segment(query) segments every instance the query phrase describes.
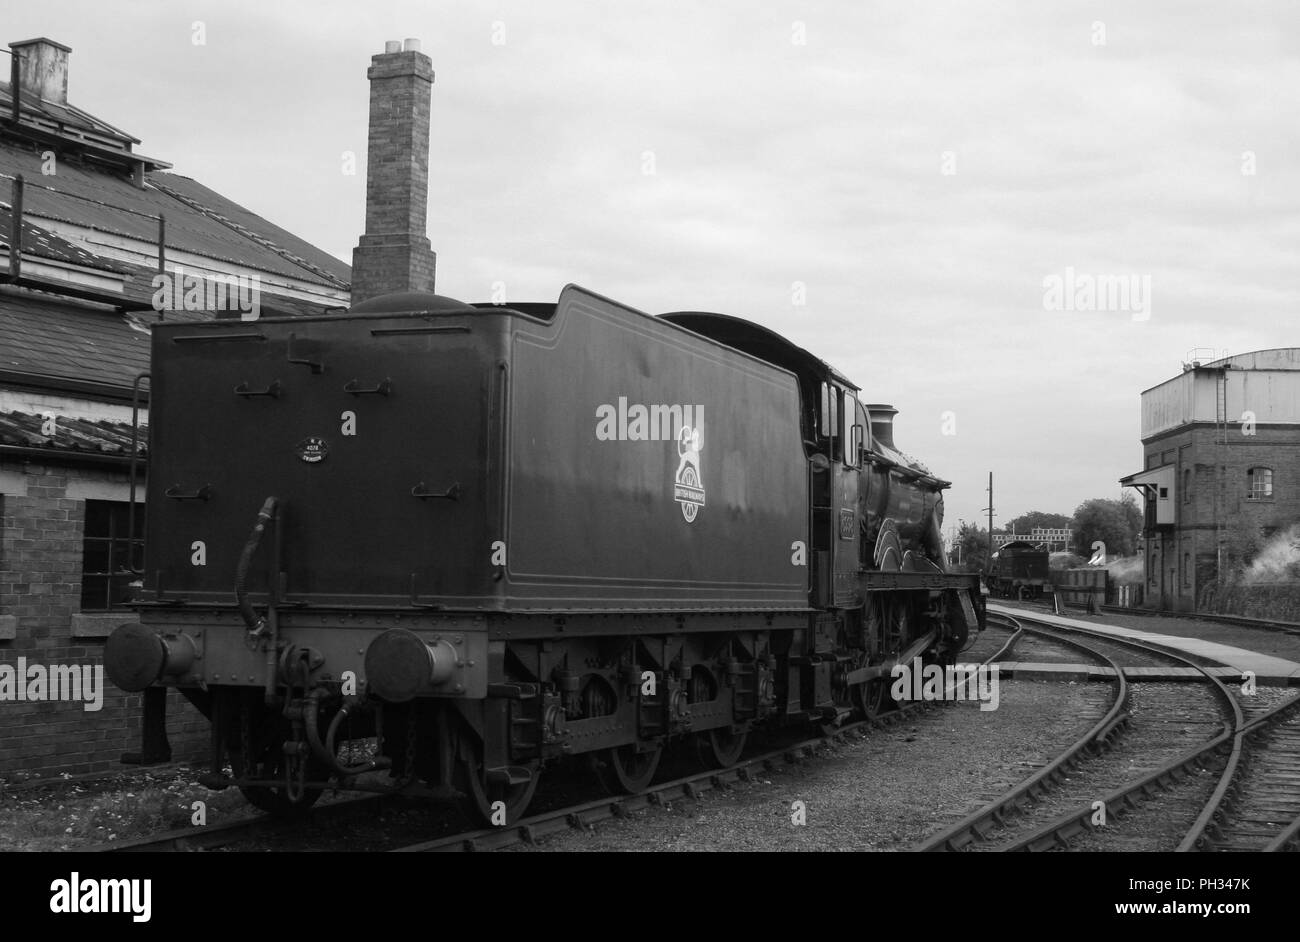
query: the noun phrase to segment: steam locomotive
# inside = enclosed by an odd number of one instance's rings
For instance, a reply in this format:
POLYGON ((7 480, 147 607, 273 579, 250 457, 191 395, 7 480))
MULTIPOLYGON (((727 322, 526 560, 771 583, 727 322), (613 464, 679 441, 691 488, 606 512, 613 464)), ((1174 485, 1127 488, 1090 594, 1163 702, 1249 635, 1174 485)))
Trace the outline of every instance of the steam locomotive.
POLYGON ((988 586, 991 594, 1008 598, 1035 599, 1051 592, 1052 583, 1049 562, 1049 553, 1045 547, 1025 541, 1016 540, 1005 543, 991 558, 988 576, 988 586))
POLYGON ((764 724, 835 723, 889 709, 890 670, 915 658, 949 664, 984 617, 977 576, 945 572, 940 539, 944 482, 894 448, 892 407, 859 403, 856 386, 824 362, 760 325, 718 314, 687 311, 653 317, 571 284, 554 304, 472 305, 428 293, 389 295, 320 317, 159 324, 153 328, 146 553, 139 625, 117 628, 105 646, 108 677, 128 692, 177 687, 213 724, 208 788, 239 787, 255 806, 283 815, 302 811, 333 783, 458 792, 478 819, 501 825, 523 815, 546 765, 577 756, 611 789, 636 793, 651 782, 666 748, 679 744, 707 767, 737 762, 750 732, 764 724))

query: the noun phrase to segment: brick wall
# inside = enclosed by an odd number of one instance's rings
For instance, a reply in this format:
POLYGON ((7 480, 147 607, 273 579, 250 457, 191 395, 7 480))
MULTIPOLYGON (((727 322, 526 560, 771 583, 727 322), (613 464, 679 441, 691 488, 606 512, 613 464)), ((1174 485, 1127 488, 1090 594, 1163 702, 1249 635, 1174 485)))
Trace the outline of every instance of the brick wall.
MULTIPOLYGON (((130 611, 106 615, 84 615, 80 609, 85 500, 67 496, 92 486, 122 486, 126 474, 86 467, 0 461, 0 664, 16 669, 22 657, 28 665, 102 667, 104 638, 112 626, 135 618, 130 611)), ((61 773, 75 774, 119 768, 121 753, 140 750, 141 695, 120 692, 104 679, 101 710, 87 711, 83 702, 37 702, 0 699, 0 776, 8 778, 19 772, 44 777, 61 773)), ((207 724, 201 714, 172 690, 168 698, 168 733, 175 759, 201 760, 206 754, 207 724)))
POLYGON ((1266 540, 1266 529, 1282 530, 1300 520, 1300 431, 1292 426, 1257 425, 1254 435, 1242 435, 1240 425, 1229 426, 1226 446, 1222 444, 1222 433, 1209 426, 1191 426, 1145 445, 1147 468, 1173 462, 1175 469, 1176 526, 1173 531, 1147 536, 1147 602, 1159 607, 1162 577, 1169 607, 1191 611, 1202 591, 1218 577, 1219 544, 1216 520, 1223 529, 1224 569, 1231 570, 1266 540), (1247 469, 1264 466, 1273 470, 1273 498, 1248 500, 1247 469), (1220 493, 1220 467, 1225 485, 1220 493))

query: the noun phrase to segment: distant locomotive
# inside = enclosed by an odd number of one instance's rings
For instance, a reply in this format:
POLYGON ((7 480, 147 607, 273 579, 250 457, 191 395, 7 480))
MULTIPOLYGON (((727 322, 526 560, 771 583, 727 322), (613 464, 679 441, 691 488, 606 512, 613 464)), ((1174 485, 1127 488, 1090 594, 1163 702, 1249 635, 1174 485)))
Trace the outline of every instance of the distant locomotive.
POLYGON ((1032 599, 1052 592, 1052 583, 1049 565, 1049 554, 1046 548, 1023 541, 1012 541, 1005 544, 993 555, 988 576, 988 587, 992 595, 1008 598, 1032 599))
POLYGON ((634 792, 649 785, 666 746, 680 739, 708 766, 732 765, 758 724, 832 723, 889 708, 890 668, 918 657, 949 664, 984 617, 978 577, 943 571, 941 481, 893 448, 891 407, 860 405, 855 386, 822 361, 757 324, 718 314, 686 312, 653 317, 570 285, 555 304, 471 305, 433 295, 390 295, 333 316, 157 325, 153 332, 146 561, 140 625, 116 630, 106 645, 107 673, 124 690, 177 686, 214 724, 208 787, 238 786, 255 805, 280 814, 306 809, 328 783, 387 768, 394 789, 420 782, 463 794, 473 815, 498 824, 521 816, 547 763, 583 755, 609 788, 634 792), (340 742, 370 738, 369 759, 344 758, 340 742))

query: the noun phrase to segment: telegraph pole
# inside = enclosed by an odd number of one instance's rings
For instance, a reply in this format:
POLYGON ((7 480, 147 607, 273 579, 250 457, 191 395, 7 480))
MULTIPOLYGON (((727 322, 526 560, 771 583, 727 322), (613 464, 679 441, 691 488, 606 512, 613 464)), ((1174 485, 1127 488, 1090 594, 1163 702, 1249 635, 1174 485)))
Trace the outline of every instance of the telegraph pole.
POLYGON ((993 551, 993 518, 994 514, 993 499, 993 474, 990 470, 988 489, 989 500, 987 509, 988 515, 988 529, 989 545, 988 554, 986 562, 986 572, 991 571, 993 551))

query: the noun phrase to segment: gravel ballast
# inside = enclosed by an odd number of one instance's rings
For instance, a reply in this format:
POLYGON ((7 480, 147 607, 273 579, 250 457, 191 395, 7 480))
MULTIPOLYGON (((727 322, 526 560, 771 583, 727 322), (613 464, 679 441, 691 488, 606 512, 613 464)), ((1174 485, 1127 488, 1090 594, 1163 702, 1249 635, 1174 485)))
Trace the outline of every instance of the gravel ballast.
POLYGON ((783 768, 721 791, 711 790, 696 801, 675 802, 598 825, 593 831, 565 833, 514 849, 525 851, 681 851, 905 850, 925 836, 979 808, 1036 770, 1094 725, 1109 703, 1110 685, 1003 680, 998 710, 981 711, 975 702, 959 702, 918 717, 916 721, 875 732, 856 743, 826 746, 809 762, 783 768), (807 823, 798 824, 799 801, 807 823))

